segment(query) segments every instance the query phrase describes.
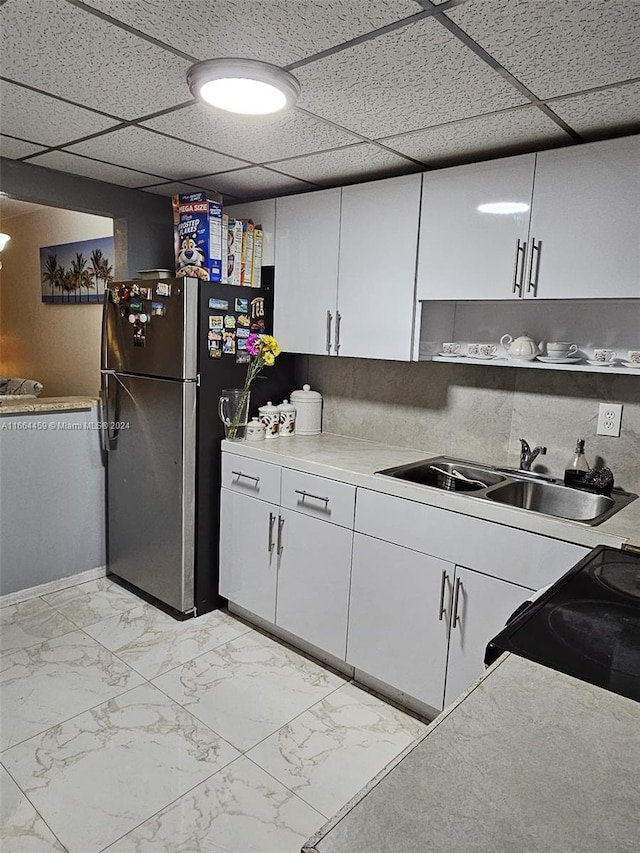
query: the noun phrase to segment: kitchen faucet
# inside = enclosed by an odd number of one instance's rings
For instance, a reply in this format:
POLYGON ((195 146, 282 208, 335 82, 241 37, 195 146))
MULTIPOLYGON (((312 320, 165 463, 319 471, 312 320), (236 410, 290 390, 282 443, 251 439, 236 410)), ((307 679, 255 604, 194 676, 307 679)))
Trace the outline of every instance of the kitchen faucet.
POLYGON ((531 471, 531 465, 538 455, 545 455, 547 451, 547 448, 543 446, 537 446, 532 450, 525 439, 520 438, 521 447, 520 460, 520 469, 526 471, 531 471))

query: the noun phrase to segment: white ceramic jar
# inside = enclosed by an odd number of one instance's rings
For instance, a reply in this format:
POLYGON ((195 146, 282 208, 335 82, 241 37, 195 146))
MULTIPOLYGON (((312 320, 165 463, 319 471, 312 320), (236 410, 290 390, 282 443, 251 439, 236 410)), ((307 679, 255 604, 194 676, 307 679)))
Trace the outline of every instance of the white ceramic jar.
POLYGON ((277 407, 280 413, 279 434, 282 437, 294 435, 296 430, 296 408, 286 399, 277 407))
POLYGON ((253 417, 246 427, 246 441, 263 441, 265 438, 265 427, 259 418, 253 417))
POLYGON ((320 393, 312 390, 308 384, 305 384, 301 390, 293 391, 290 396, 291 403, 296 407, 296 433, 299 435, 313 435, 321 433, 322 423, 322 397, 320 393))
POLYGON ((270 400, 266 405, 259 407, 258 411, 260 420, 264 426, 265 430, 265 439, 270 440, 277 439, 279 435, 279 430, 280 412, 277 406, 274 406, 270 400))

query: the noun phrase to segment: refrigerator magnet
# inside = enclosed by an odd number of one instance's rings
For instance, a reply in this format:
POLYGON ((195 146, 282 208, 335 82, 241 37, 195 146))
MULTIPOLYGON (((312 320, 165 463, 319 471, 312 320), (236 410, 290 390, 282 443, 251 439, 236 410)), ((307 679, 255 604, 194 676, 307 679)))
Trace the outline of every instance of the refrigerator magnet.
POLYGON ((258 297, 251 300, 251 312, 250 310, 251 321, 253 322, 265 316, 264 301, 264 297, 258 297))
POLYGON ((239 327, 238 329, 237 327, 236 334, 238 339, 245 339, 249 337, 250 331, 248 328, 243 328, 239 327))
POLYGON ((128 316, 128 320, 131 324, 135 324, 137 321, 137 315, 133 314, 129 314, 128 316))
POLYGON ((166 307, 164 303, 156 302, 152 302, 151 309, 151 316, 165 316, 166 312, 166 307))
POLYGON ((222 330, 224 323, 222 315, 209 315, 209 329, 222 330))
POLYGON ((225 311, 229 311, 229 301, 215 298, 210 298, 208 304, 210 309, 215 309, 225 311))
POLYGON ((135 313, 139 313, 143 311, 143 303, 139 300, 131 300, 129 303, 129 307, 131 311, 135 313))
POLYGON ((234 332, 225 332, 224 335, 222 345, 222 350, 224 354, 236 354, 236 340, 234 332))
POLYGON ((153 295, 153 289, 150 287, 140 287, 140 294, 141 298, 147 300, 151 300, 153 295))
POLYGON ((237 341, 237 351, 240 352, 238 351, 246 350, 247 340, 238 338, 237 341))
POLYGON ((134 327, 134 332, 133 341, 134 347, 144 347, 146 343, 146 339, 145 330, 142 325, 134 327))
POLYGON ((249 308, 248 307, 248 299, 244 298, 235 298, 235 311, 237 312, 248 313, 249 308))
POLYGON ((236 354, 236 364, 246 364, 251 361, 251 357, 249 353, 245 350, 239 350, 236 354))
POLYGON ((149 321, 149 317, 150 316, 145 313, 140 313, 139 318, 140 323, 145 324, 149 321))
POLYGON ((234 329, 235 331, 236 325, 236 319, 234 315, 227 314, 224 318, 224 329, 234 329))
POLYGON ((221 359, 221 349, 210 344, 208 351, 209 358, 214 359, 221 359))
POLYGON ((250 320, 247 314, 240 314, 237 318, 237 325, 248 328, 250 325, 250 320))
POLYGON ((156 296, 167 297, 171 297, 171 285, 167 283, 158 282, 156 285, 156 296))

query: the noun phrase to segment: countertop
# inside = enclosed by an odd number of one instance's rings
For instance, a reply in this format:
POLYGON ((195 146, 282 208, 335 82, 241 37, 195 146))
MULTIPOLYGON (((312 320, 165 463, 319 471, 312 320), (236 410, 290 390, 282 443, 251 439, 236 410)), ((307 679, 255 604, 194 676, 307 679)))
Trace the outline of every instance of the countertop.
POLYGON ((15 399, 0 401, 0 416, 13 415, 29 413, 38 413, 43 414, 51 412, 87 410, 98 404, 98 399, 86 396, 44 397, 27 397, 23 400, 15 399))
POLYGON ((640 545, 640 497, 613 516, 595 527, 499 504, 460 493, 449 492, 375 475, 374 471, 440 455, 439 449, 421 450, 383 444, 345 436, 323 433, 316 436, 293 436, 259 442, 223 441, 223 450, 351 484, 355 486, 389 494, 508 526, 591 548, 599 544, 619 548, 625 543, 640 545))
POLYGON ((640 704, 512 655, 503 655, 460 699, 437 718, 417 744, 412 745, 311 838, 303 848, 303 853, 525 853, 630 853, 637 850, 640 827, 640 704))

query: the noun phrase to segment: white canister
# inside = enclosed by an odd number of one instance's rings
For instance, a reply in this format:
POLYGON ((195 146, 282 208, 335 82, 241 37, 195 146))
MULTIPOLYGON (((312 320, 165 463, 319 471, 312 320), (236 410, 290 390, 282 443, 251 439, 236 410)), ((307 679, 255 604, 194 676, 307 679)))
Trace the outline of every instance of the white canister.
POLYGON ((321 433, 322 423, 322 397, 320 393, 312 390, 308 384, 305 384, 301 390, 293 391, 290 396, 291 403, 295 405, 296 411, 296 433, 299 435, 313 435, 321 433))
POLYGON ((279 430, 280 412, 277 406, 274 406, 270 400, 266 405, 259 407, 258 411, 260 420, 264 426, 265 430, 265 438, 266 440, 279 438, 279 430))
POLYGON ((262 422, 257 417, 253 417, 246 427, 246 441, 263 441, 265 438, 265 428, 262 422))
POLYGON ((280 413, 280 417, 279 434, 281 437, 294 435, 296 431, 296 408, 286 399, 277 407, 280 413))

